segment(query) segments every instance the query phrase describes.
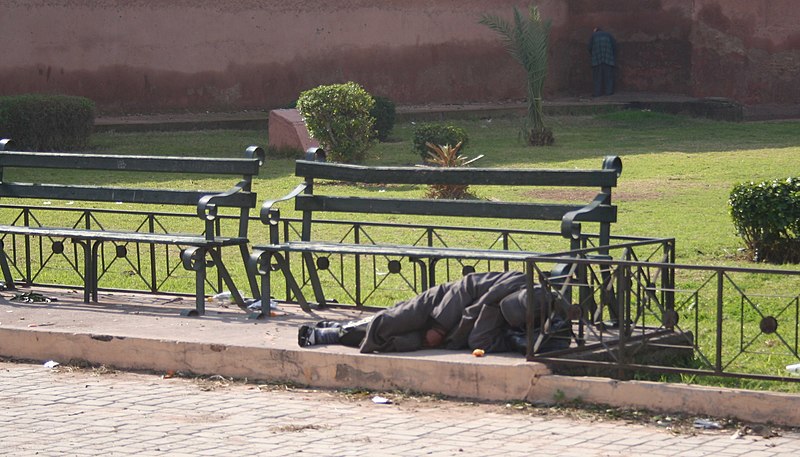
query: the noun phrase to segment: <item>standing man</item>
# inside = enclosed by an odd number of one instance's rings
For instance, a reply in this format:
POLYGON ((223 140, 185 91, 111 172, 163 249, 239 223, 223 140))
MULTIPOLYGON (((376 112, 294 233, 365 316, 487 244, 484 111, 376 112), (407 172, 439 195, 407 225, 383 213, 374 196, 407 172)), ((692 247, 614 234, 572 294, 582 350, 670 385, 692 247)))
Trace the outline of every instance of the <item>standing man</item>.
POLYGON ((593 96, 610 95, 614 94, 614 81, 616 62, 616 42, 613 36, 599 27, 596 26, 589 42, 588 49, 591 56, 592 73, 593 81, 593 96))

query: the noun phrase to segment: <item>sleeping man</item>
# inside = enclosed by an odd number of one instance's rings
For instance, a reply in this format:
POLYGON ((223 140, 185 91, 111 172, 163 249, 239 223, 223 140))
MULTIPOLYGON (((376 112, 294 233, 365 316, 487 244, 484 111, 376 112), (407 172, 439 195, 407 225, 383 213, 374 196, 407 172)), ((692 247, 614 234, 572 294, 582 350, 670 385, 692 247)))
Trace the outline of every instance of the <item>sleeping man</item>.
MULTIPOLYGON (((468 349, 481 349, 485 352, 526 352, 527 337, 525 333, 527 298, 526 278, 521 272, 470 273, 453 282, 437 285, 406 301, 402 301, 365 319, 348 322, 321 321, 313 325, 304 325, 299 328, 298 343, 302 347, 324 344, 341 344, 359 348, 362 353, 415 351, 423 348, 468 349)), ((539 352, 569 347, 571 331, 568 322, 556 319, 550 324, 556 330, 539 352)), ((536 284, 533 290, 534 315, 537 319, 542 308, 549 309, 553 298, 550 292, 536 284)))

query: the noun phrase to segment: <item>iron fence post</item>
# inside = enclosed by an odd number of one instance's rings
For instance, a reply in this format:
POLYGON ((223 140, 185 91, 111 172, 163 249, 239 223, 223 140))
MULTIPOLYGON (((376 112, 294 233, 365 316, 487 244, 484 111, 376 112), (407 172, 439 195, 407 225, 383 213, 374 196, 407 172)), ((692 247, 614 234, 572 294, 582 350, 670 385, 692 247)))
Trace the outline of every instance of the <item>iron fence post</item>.
POLYGON ((722 367, 723 323, 723 307, 724 275, 722 270, 716 270, 717 278, 717 283, 716 318, 716 329, 715 368, 715 372, 721 373, 723 369, 722 367))
MULTIPOLYGON (((219 265, 214 265, 216 273, 216 291, 220 293, 223 289, 223 278, 221 273, 221 269, 219 265)), ((217 217, 214 221, 214 235, 216 239, 221 236, 221 218, 217 217)), ((222 262, 223 253, 223 249, 221 247, 218 251, 220 260, 222 262)), ((239 291, 230 291, 235 294, 239 291)))
MULTIPOLYGON (((290 224, 288 220, 278 219, 283 224, 283 241, 288 243, 289 239, 290 224)), ((273 233, 271 224, 270 229, 270 239, 272 244, 278 244, 279 242, 278 238, 279 236, 277 224, 273 233), (274 235, 274 242, 272 241, 274 235)), ((288 281, 285 281, 285 296, 287 301, 290 301, 292 295, 291 288, 288 281)), ((284 260, 285 260, 287 270, 291 271, 291 256, 287 253, 284 260)), ((269 264, 265 267, 271 271, 273 267, 269 264)))
MULTIPOLYGON (((669 311, 674 311, 675 307, 675 295, 674 291, 675 285, 675 271, 674 267, 666 266, 662 268, 662 301, 665 305, 665 309, 669 311)), ((674 239, 672 242, 668 241, 664 243, 664 256, 667 260, 667 264, 674 265, 675 261, 675 252, 674 239)))
MULTIPOLYGON (((361 294, 362 277, 361 276, 361 255, 356 255, 354 260, 355 272, 355 304, 358 308, 363 306, 361 294)), ((361 236, 360 238, 361 225, 356 223, 353 227, 354 239, 354 244, 360 244, 361 236)), ((374 266, 374 259, 373 261, 373 268, 374 266)))
MULTIPOLYGON (((24 236, 25 257, 26 261, 25 270, 25 282, 29 284, 32 283, 32 275, 30 258, 31 249, 30 242, 30 238, 29 234, 24 236)), ((29 227, 30 225, 30 209, 26 207, 23 211, 23 216, 24 226, 29 227)), ((41 257, 41 248, 40 251, 40 259, 41 257)))
MULTIPOLYGON (((151 284, 150 288, 152 292, 157 292, 158 289, 156 265, 156 249, 154 243, 148 243, 148 250, 150 261, 150 272, 151 284)), ((149 233, 155 233, 155 215, 151 213, 147 215, 148 229, 149 233)))
MULTIPOLYGON (((510 235, 508 231, 502 231, 501 234, 502 240, 503 250, 508 251, 509 249, 509 239, 510 235)), ((504 261, 504 271, 508 271, 510 264, 508 260, 504 261)))
MULTIPOLYGON (((427 270, 427 287, 431 287, 436 284, 435 277, 436 259, 430 259, 428 263, 427 270)), ((425 230, 427 238, 427 247, 433 247, 433 228, 428 226, 425 230)), ((449 272, 447 276, 449 279, 449 272)))
POLYGON ((626 297, 629 301, 630 268, 626 266, 620 265, 617 269, 617 279, 616 283, 617 295, 616 299, 617 311, 616 310, 618 326, 617 327, 619 332, 618 339, 618 358, 621 377, 624 372, 624 367, 628 364, 626 347, 629 325, 628 318, 625 312, 625 305, 626 297))

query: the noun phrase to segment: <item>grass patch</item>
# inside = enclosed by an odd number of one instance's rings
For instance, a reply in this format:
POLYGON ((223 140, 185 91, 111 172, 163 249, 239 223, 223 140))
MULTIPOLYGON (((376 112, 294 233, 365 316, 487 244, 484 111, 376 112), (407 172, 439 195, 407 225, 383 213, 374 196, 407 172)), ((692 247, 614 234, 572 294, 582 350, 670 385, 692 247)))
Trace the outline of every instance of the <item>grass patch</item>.
MULTIPOLYGON (((465 154, 486 154, 479 165, 490 167, 598 168, 604 155, 620 155, 623 160, 624 170, 613 196, 620 210, 618 221, 612 228, 614 234, 677 237, 678 261, 689 263, 720 263, 750 265, 737 254, 742 245, 730 219, 727 199, 732 186, 738 182, 779 178, 793 172, 800 149, 800 142, 796 134, 800 122, 734 123, 684 117, 646 111, 622 111, 596 116, 557 117, 552 119, 557 141, 553 147, 530 148, 517 136, 519 119, 459 121, 451 122, 469 131, 471 142, 465 154)), ((267 139, 263 132, 247 131, 222 131, 97 134, 91 139, 94 151, 113 153, 180 154, 237 156, 250 144, 266 145, 267 139)), ((418 163, 419 158, 412 145, 413 124, 408 122, 397 125, 392 135, 396 142, 375 144, 366 162, 373 164, 406 165, 418 163)), ((283 196, 300 181, 293 174, 293 159, 270 158, 253 185, 261 200, 283 196)), ((490 198, 494 192, 507 192, 512 200, 553 199, 559 195, 547 190, 489 189, 476 186, 473 190, 478 198, 490 198)), ((375 192, 371 187, 341 188, 342 195, 375 192)), ((408 187, 401 190, 417 198, 425 189, 408 187)), ((285 216, 297 216, 289 204, 280 207, 285 216)), ((182 183, 174 181, 165 184, 176 187, 182 183)), ((528 227, 527 223, 519 222, 519 228, 528 227)))
MULTIPOLYGON (((489 167, 598 168, 604 155, 622 156, 624 169, 613 198, 619 207, 618 221, 612 228, 613 234, 667 237, 677 237, 678 261, 689 263, 724 263, 745 266, 751 264, 736 254, 742 245, 731 222, 727 200, 733 185, 740 182, 782 178, 794 172, 800 151, 800 141, 796 134, 800 125, 799 121, 734 123, 684 117, 646 111, 622 111, 594 116, 557 117, 551 120, 557 140, 553 147, 530 148, 517 136, 519 119, 472 120, 451 122, 468 131, 471 139, 467 155, 486 154, 479 165, 489 167)), ((267 145, 266 133, 252 130, 217 130, 212 131, 129 133, 102 133, 92 136, 91 149, 97 153, 187 155, 237 157, 251 144, 267 145)), ((370 151, 367 164, 410 165, 420 162, 412 144, 413 124, 408 122, 396 125, 392 136, 397 141, 376 144, 370 151)), ((253 186, 261 201, 284 195, 300 181, 293 174, 293 158, 270 157, 253 186)), ((495 192, 507 192, 511 199, 552 201, 561 195, 546 189, 491 189, 474 186, 477 198, 489 198, 495 192)), ((107 177, 75 172, 75 180, 102 186, 107 177)), ((374 192, 373 187, 340 188, 342 195, 374 192)), ((192 188, 193 178, 184 182, 176 180, 151 184, 192 188)), ((401 189, 413 197, 420 196, 425 189, 409 187, 401 189)), ((285 217, 297 216, 289 204, 280 207, 285 217)), ((142 181, 152 181, 152 177, 142 176, 142 181)))

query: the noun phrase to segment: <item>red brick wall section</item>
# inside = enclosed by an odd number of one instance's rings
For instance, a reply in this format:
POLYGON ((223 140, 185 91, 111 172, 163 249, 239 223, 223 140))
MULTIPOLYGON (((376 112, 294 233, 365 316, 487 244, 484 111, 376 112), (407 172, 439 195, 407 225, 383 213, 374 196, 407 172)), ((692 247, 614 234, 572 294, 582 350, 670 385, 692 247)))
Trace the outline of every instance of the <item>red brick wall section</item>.
MULTIPOLYGON (((525 95, 524 75, 493 33, 477 22, 481 14, 492 13, 509 18, 513 5, 524 9, 528 3, 509 0, 390 0, 379 2, 360 0, 301 0, 290 2, 271 0, 0 0, 0 56, 0 94, 35 92, 76 94, 91 97, 105 113, 264 109, 286 106, 302 91, 317 85, 354 80, 374 94, 387 96, 401 104, 486 102, 523 99, 525 95)), ((749 103, 800 103, 798 61, 800 49, 800 13, 792 0, 538 0, 542 15, 553 20, 547 95, 589 96, 591 80, 586 43, 593 27, 600 24, 615 35, 620 43, 619 90, 669 92, 701 96, 725 96, 749 103)))
POLYGON ((568 0, 567 24, 555 33, 553 42, 554 64, 562 66, 560 74, 563 78, 558 91, 578 95, 591 93, 591 69, 588 58, 588 40, 594 27, 600 26, 614 35, 618 43, 618 89, 625 91, 643 91, 687 94, 690 90, 691 60, 691 47, 689 41, 691 26, 691 2, 684 0, 568 0))
POLYGON ((733 98, 745 104, 762 104, 766 103, 789 104, 800 104, 800 9, 796 0, 695 0, 694 25, 692 36, 692 80, 693 96, 720 96, 733 98))

